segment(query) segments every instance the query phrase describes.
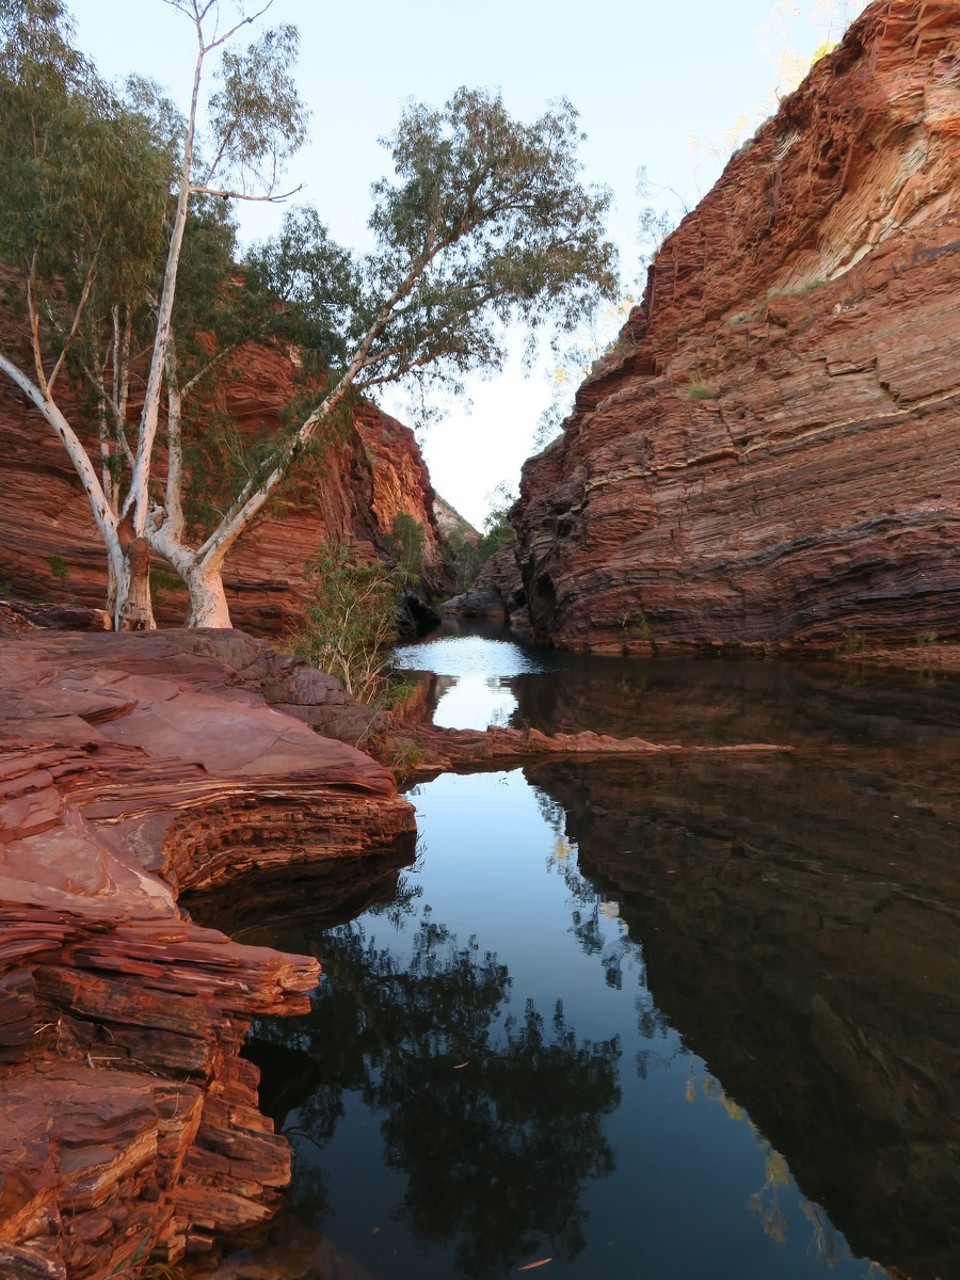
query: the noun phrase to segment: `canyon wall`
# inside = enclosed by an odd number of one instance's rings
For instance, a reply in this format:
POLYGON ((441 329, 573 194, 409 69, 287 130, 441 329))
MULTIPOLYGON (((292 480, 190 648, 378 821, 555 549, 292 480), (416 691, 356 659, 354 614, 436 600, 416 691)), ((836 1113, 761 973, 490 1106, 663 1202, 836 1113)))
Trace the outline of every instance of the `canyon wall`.
MULTIPOLYGON (((425 576, 441 593, 445 589, 441 537, 433 511, 434 496, 429 476, 412 431, 367 402, 357 404, 352 428, 330 445, 321 461, 298 477, 294 476, 258 527, 241 540, 228 559, 224 579, 233 624, 258 634, 283 634, 299 616, 307 594, 302 567, 322 541, 358 544, 368 555, 386 553, 395 516, 406 513, 425 528, 425 576)), ((81 485, 59 441, 11 383, 0 378, 0 594, 103 607, 106 588, 106 562, 81 485)), ((251 344, 244 348, 208 409, 233 423, 241 438, 278 428, 285 409, 296 398, 296 361, 275 347, 251 344)), ((186 618, 187 598, 174 575, 157 562, 154 575, 154 605, 160 625, 176 625, 186 618)))
POLYGON ((178 895, 252 874, 294 877, 292 900, 310 896, 309 871, 342 858, 371 883, 415 854, 413 809, 397 795, 392 775, 353 747, 313 732, 311 711, 330 717, 355 713, 330 678, 238 632, 163 631, 132 635, 27 633, 0 645, 0 1026, 0 1274, 11 1280, 92 1280, 139 1275, 150 1257, 173 1260, 210 1249, 218 1238, 269 1220, 290 1175, 290 1146, 258 1109, 257 1068, 240 1054, 253 1015, 303 1012, 319 977, 316 960, 234 941, 194 922, 178 905, 178 895))
POLYGON ((599 372, 582 386, 562 436, 526 466, 513 521, 535 637, 573 650, 638 653, 675 648, 834 646, 847 634, 894 642, 934 631, 942 638, 960 635, 960 324, 955 303, 960 279, 960 8, 943 0, 883 0, 872 5, 729 163, 716 186, 665 242, 649 272, 647 290, 599 372))

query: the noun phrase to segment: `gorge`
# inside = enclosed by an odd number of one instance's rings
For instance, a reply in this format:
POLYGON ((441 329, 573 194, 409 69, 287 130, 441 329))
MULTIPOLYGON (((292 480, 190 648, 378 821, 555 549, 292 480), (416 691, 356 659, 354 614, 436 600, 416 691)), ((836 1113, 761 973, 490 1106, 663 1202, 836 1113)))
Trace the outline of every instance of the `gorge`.
MULTIPOLYGON (((955 747, 960 705, 946 662, 960 638, 958 554, 960 11, 944 0, 877 0, 729 164, 718 184, 664 243, 617 344, 583 386, 560 438, 527 464, 512 521, 534 642, 494 631, 471 669, 423 660, 425 717, 478 689, 482 708, 473 724, 386 723, 320 672, 270 647, 303 609, 303 562, 324 538, 385 558, 397 514, 424 528, 426 570, 444 594, 443 539, 428 475, 411 432, 365 401, 317 474, 297 484, 228 560, 227 588, 236 631, 182 631, 183 591, 155 565, 158 633, 37 632, 0 605, 0 1274, 13 1280, 140 1280, 167 1263, 226 1279, 487 1279, 535 1266, 587 1279, 642 1264, 662 1280, 723 1277, 744 1257, 759 1276, 950 1280, 960 1257, 955 747), (878 674, 858 660, 870 642, 915 650, 914 672, 878 674)), ((58 445, 5 382, 0 388, 0 594, 101 606, 104 562, 79 485, 58 445)), ((280 423, 297 371, 289 350, 250 343, 214 407, 249 434, 280 423)))

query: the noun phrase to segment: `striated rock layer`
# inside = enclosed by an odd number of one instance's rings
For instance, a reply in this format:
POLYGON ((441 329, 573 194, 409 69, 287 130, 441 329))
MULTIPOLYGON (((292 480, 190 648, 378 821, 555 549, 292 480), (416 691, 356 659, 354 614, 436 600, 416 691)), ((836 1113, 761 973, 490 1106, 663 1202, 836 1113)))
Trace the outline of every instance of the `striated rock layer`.
POLYGON ((562 438, 526 466, 515 521, 531 620, 537 637, 574 650, 641 652, 671 647, 831 645, 850 630, 891 642, 933 629, 942 637, 960 635, 960 322, 955 301, 960 279, 960 8, 943 0, 887 0, 870 5, 835 52, 818 62, 802 86, 731 160, 717 185, 666 241, 650 271, 647 291, 599 374, 584 384, 562 438))
MULTIPOLYGON (((263 646, 236 632, 44 635, 0 641, 4 678, 0 710, 0 1274, 13 1280, 41 1277, 97 1280, 135 1272, 151 1255, 171 1259, 210 1247, 214 1237, 266 1220, 289 1178, 289 1146, 257 1108, 257 1068, 239 1055, 252 1014, 301 1012, 319 975, 315 960, 233 942, 217 930, 196 926, 176 905, 179 890, 220 884, 244 871, 370 854, 412 839, 412 807, 397 796, 393 777, 370 758, 268 705, 258 688, 302 709, 309 703, 308 671, 286 659, 271 667, 263 646)), ((334 697, 318 672, 313 700, 333 714, 334 697)))
MULTIPOLYGON (((319 468, 290 482, 282 502, 230 553, 223 576, 233 624, 259 634, 282 634, 299 618, 306 595, 303 566, 322 541, 360 543, 370 555, 385 552, 396 515, 407 514, 425 528, 425 569, 440 590, 443 582, 441 539, 433 509, 434 495, 429 476, 412 431, 369 403, 358 403, 352 430, 330 445, 319 468)), ((8 380, 0 377, 0 594, 103 607, 106 590, 106 561, 82 487, 59 441, 8 380)), ((297 397, 296 361, 273 347, 251 344, 241 350, 231 377, 225 379, 212 410, 249 437, 279 427, 284 410, 297 397)), ((186 617, 187 598, 176 576, 157 562, 153 579, 155 611, 161 625, 176 625, 186 617)), ((94 433, 92 418, 85 424, 94 433)))

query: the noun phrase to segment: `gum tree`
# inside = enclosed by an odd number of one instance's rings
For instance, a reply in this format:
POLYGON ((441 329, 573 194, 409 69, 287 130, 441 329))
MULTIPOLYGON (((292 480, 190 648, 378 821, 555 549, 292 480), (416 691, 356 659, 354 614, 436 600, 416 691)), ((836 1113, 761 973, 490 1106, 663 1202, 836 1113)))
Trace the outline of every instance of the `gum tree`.
POLYGON ((197 43, 190 103, 184 118, 141 79, 121 95, 101 80, 91 63, 71 47, 72 27, 62 0, 0 0, 0 170, 0 258, 6 266, 6 293, 29 333, 25 350, 16 333, 0 337, 0 371, 15 383, 61 440, 80 479, 108 555, 109 605, 118 629, 152 628, 146 525, 151 503, 151 475, 168 371, 173 367, 172 323, 185 230, 193 201, 199 197, 272 199, 280 165, 305 137, 305 116, 289 75, 298 35, 290 26, 267 32, 243 53, 227 48, 240 30, 271 6, 224 26, 218 0, 164 0, 190 21, 197 43), (64 397, 69 372, 79 368, 94 393, 99 431, 95 447, 87 446, 75 396, 64 397), (131 372, 138 360, 145 368, 141 409, 131 422, 131 372), (210 59, 218 59, 218 89, 203 104, 200 91, 210 59), (203 105, 209 120, 206 161, 198 145, 198 123, 203 105), (136 350, 146 324, 149 335, 144 353, 136 350))
MULTIPOLYGON (((314 440, 323 438, 354 394, 403 380, 417 380, 425 394, 438 383, 456 387, 467 371, 501 366, 510 325, 520 321, 531 335, 547 325, 570 329, 615 289, 612 246, 602 238, 608 195, 581 184, 576 112, 563 102, 529 125, 512 120, 499 96, 461 88, 441 110, 411 104, 388 140, 396 175, 375 184, 369 223, 375 237, 375 250, 357 258, 331 241, 313 209, 291 210, 278 237, 252 252, 244 265, 251 287, 276 300, 301 344, 330 370, 321 396, 282 437, 240 488, 216 526, 196 549, 184 545, 184 521, 169 501, 146 527, 151 546, 174 565, 190 588, 192 621, 198 625, 230 625, 220 570, 231 548, 255 523, 265 505, 314 440)), ((174 453, 169 472, 185 474, 174 453)))
POLYGON ((470 370, 500 366, 510 325, 520 321, 531 335, 547 325, 571 328, 614 290, 612 246, 602 238, 608 195, 581 183, 576 112, 563 102, 529 125, 510 119, 499 96, 461 88, 441 110, 411 104, 388 140, 396 174, 373 187, 374 251, 359 257, 333 243, 313 209, 291 211, 279 235, 250 254, 239 273, 221 257, 219 274, 205 295, 229 311, 240 275, 245 296, 259 300, 259 327, 296 342, 323 375, 314 379, 315 393, 245 471, 213 520, 190 520, 206 478, 186 456, 185 407, 243 340, 243 325, 228 336, 210 321, 205 344, 194 342, 205 311, 180 276, 192 225, 216 226, 210 202, 226 208, 236 199, 273 199, 280 167, 304 138, 305 115, 289 75, 298 36, 289 26, 267 32, 242 53, 231 42, 270 5, 234 24, 223 24, 220 0, 164 0, 188 19, 197 38, 191 99, 183 116, 140 80, 121 97, 103 84, 90 64, 70 47, 70 26, 61 0, 0 0, 0 166, 26 180, 0 185, 0 259, 11 268, 10 287, 28 322, 29 352, 0 336, 0 370, 20 388, 60 438, 83 484, 108 555, 111 606, 118 628, 152 627, 148 576, 149 551, 165 559, 189 588, 191 625, 229 626, 221 571, 232 546, 251 530, 292 469, 327 439, 357 393, 401 380, 454 385, 470 370), (97 445, 85 446, 79 408, 71 422, 64 406, 65 365, 80 373, 95 402, 97 445), (131 370, 143 381, 142 409, 131 422, 131 370), (215 59, 218 88, 203 102, 203 74, 215 59), (201 148, 198 128, 202 116, 209 126, 201 148))

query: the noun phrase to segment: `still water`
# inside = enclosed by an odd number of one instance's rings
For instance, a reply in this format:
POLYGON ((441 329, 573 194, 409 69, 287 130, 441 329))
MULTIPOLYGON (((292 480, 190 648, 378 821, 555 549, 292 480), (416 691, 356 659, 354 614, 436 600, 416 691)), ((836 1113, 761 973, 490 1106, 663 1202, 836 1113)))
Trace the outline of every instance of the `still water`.
POLYGON ((461 728, 508 723, 568 731, 586 728, 676 742, 780 742, 796 749, 789 754, 557 762, 510 772, 442 777, 411 791, 420 834, 413 866, 387 856, 350 875, 334 870, 274 916, 226 922, 236 937, 318 955, 325 971, 309 1017, 259 1023, 249 1052, 264 1068, 264 1102, 297 1151, 292 1212, 335 1246, 342 1274, 386 1280, 494 1280, 518 1273, 611 1280, 787 1280, 960 1277, 960 902, 955 765, 960 696, 954 686, 815 665, 587 661, 528 651, 510 635, 448 632, 399 653, 403 665, 432 674, 437 723, 461 728))

